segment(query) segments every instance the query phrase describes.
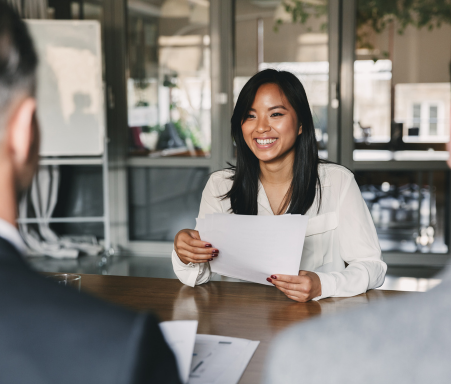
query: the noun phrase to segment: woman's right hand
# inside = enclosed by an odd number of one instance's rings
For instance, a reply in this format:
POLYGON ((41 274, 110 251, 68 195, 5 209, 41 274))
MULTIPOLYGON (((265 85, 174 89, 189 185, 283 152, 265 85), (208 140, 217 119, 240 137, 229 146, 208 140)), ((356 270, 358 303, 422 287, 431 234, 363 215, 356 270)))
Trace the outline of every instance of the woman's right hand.
POLYGON ((198 231, 189 229, 180 230, 175 237, 174 244, 175 251, 180 259, 184 264, 193 263, 204 263, 212 260, 219 255, 219 250, 211 247, 213 246, 209 243, 201 240, 198 231))

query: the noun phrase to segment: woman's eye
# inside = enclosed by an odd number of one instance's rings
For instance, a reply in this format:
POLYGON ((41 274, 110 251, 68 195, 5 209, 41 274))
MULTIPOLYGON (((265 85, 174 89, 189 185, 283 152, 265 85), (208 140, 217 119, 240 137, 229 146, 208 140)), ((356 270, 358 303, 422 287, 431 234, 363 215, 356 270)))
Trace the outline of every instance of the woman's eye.
POLYGON ((270 116, 273 117, 283 116, 283 114, 279 113, 274 113, 270 116))
POLYGON ((249 113, 246 117, 246 119, 250 119, 256 117, 254 115, 250 114, 249 113))

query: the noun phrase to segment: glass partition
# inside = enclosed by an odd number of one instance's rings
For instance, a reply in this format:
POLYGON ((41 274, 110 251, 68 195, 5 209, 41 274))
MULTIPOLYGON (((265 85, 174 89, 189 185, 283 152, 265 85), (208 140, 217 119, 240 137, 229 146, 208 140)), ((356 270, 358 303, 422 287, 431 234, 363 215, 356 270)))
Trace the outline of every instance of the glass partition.
POLYGON ((412 152, 410 158, 420 160, 446 160, 449 155, 444 152, 450 136, 451 87, 450 83, 451 35, 451 19, 437 11, 433 2, 425 2, 421 7, 404 12, 400 9, 394 9, 389 2, 376 7, 364 2, 358 2, 357 9, 356 54, 354 82, 354 160, 386 160, 387 155, 396 161, 396 151, 429 151, 424 153, 412 152), (369 154, 368 150, 380 150, 369 154))
POLYGON ((149 167, 134 167, 129 169, 129 238, 133 241, 164 241, 173 242, 177 232, 185 228, 195 228, 195 219, 198 215, 202 192, 210 173, 208 168, 192 167, 188 168, 180 167, 175 168, 149 167))
POLYGON ((249 78, 257 72, 264 69, 272 68, 290 71, 298 77, 305 88, 313 114, 316 134, 322 157, 326 157, 327 133, 328 80, 329 68, 328 57, 327 6, 318 2, 306 2, 303 6, 304 14, 298 8, 287 6, 284 2, 244 0, 236 0, 235 27, 235 35, 241 37, 236 39, 235 48, 236 75, 234 79, 234 101, 249 78))
POLYGON ((128 121, 130 142, 130 155, 155 157, 168 156, 190 156, 205 157, 210 155, 211 141, 211 118, 209 6, 208 0, 201 0, 190 2, 186 0, 161 0, 135 1, 129 0, 128 5, 128 43, 129 65, 127 76, 128 121))

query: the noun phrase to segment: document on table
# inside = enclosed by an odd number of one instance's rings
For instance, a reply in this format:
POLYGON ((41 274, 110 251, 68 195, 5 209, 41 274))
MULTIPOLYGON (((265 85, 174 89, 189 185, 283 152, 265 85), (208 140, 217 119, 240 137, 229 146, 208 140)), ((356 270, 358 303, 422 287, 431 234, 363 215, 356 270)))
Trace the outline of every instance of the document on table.
POLYGON ((183 383, 194 384, 234 384, 238 382, 260 342, 243 339, 222 336, 208 335, 196 335, 198 325, 198 321, 168 321, 160 323, 160 328, 168 344, 174 353, 177 363, 181 380, 183 383))
POLYGON ((196 339, 188 384, 236 384, 240 379, 244 371, 258 346, 259 341, 253 341, 244 339, 221 336, 207 335, 196 335, 196 339))
POLYGON ((160 323, 160 328, 168 344, 172 350, 175 356, 179 370, 179 375, 183 383, 187 383, 189 377, 193 351, 195 344, 198 322, 194 320, 188 321, 168 321, 160 323))
POLYGON ((197 219, 197 228, 202 240, 210 242, 215 248, 219 249, 219 256, 210 261, 210 265, 212 272, 231 277, 267 285, 272 285, 265 280, 272 274, 298 275, 308 220, 308 216, 291 214, 272 216, 239 215, 216 213, 206 215, 205 218, 197 219))

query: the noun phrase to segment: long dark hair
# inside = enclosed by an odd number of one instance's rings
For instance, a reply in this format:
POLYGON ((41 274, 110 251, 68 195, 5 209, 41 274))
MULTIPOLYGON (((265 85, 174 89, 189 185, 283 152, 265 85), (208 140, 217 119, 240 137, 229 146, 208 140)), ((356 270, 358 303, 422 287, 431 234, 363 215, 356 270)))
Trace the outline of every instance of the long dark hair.
POLYGON ((318 164, 323 161, 319 159, 312 115, 304 88, 298 78, 289 72, 266 69, 253 76, 245 85, 239 95, 231 120, 231 134, 236 144, 237 152, 236 166, 230 168, 233 172, 231 178, 233 184, 229 192, 222 196, 223 199, 230 198, 232 212, 236 214, 251 215, 257 215, 258 211, 257 197, 258 193, 258 182, 260 174, 259 161, 245 142, 242 131, 242 125, 252 105, 258 90, 263 84, 276 84, 297 113, 298 121, 302 126, 302 133, 298 136, 294 145, 295 156, 294 157, 292 182, 286 198, 290 198, 287 213, 298 214, 305 214, 313 204, 317 190, 319 194, 318 205, 319 212, 321 201, 321 186, 318 171, 318 164))

